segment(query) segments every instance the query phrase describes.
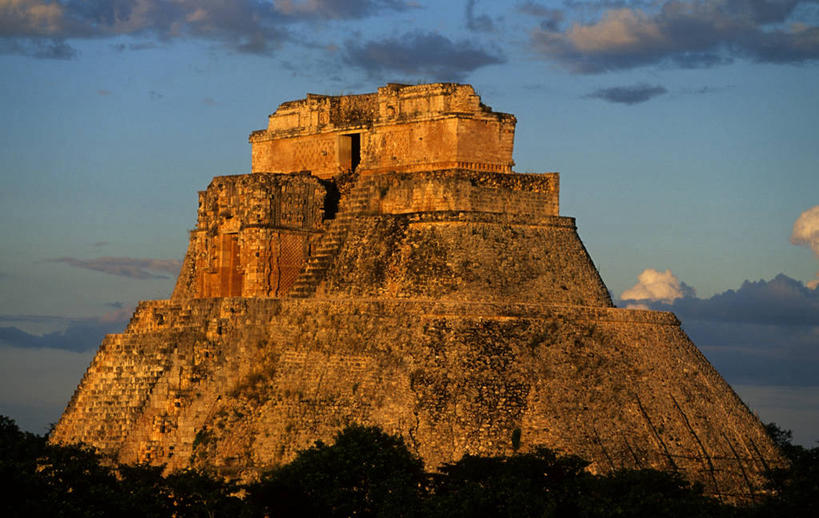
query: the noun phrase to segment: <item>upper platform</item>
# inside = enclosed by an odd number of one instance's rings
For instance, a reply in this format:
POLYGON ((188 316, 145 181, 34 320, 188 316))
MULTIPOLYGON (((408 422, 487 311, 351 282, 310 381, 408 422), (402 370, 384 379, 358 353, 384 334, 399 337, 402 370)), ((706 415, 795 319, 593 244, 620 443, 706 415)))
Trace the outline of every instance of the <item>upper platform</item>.
POLYGON ((516 119, 510 114, 494 112, 483 104, 470 85, 450 83, 436 83, 420 85, 389 84, 374 93, 341 96, 307 95, 306 99, 284 102, 269 118, 268 128, 251 133, 249 140, 252 146, 252 172, 281 172, 308 171, 319 178, 329 178, 346 171, 357 170, 363 174, 391 171, 406 172, 453 168, 495 172, 512 172, 514 139, 516 119))

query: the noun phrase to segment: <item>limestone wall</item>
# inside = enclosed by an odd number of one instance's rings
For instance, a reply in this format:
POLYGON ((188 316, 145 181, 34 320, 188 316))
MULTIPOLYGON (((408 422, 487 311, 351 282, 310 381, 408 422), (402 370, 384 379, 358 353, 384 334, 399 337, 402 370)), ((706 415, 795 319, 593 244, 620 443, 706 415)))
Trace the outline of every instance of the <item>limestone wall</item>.
MULTIPOLYGON (((610 304, 605 288, 575 232, 572 219, 558 217, 559 179, 557 174, 508 174, 457 169, 406 173, 387 173, 362 177, 353 199, 343 201, 355 211, 340 255, 334 256, 334 267, 323 292, 355 295, 422 296, 479 297, 490 301, 523 294, 524 301, 540 299, 573 304, 610 304), (391 269, 389 278, 383 276, 384 268, 391 269)), ((317 246, 325 229, 324 210, 326 188, 309 175, 254 174, 217 177, 200 196, 199 216, 173 298, 240 296, 285 296, 317 246)))
POLYGON ((430 170, 413 173, 392 173, 368 176, 364 181, 367 197, 358 202, 358 210, 368 214, 405 214, 425 212, 476 212, 505 215, 510 220, 518 223, 535 224, 553 220, 559 213, 559 175, 555 173, 533 174, 500 174, 484 171, 473 171, 462 169, 430 170))
POLYGON ((456 167, 499 172, 511 172, 514 134, 514 125, 504 120, 473 119, 459 114, 434 120, 403 122, 375 126, 372 130, 362 134, 362 159, 360 168, 362 172, 413 171, 456 167))
POLYGON ((267 140, 253 144, 251 152, 252 160, 252 173, 277 172, 284 173, 294 171, 309 171, 317 177, 326 178, 336 175, 344 171, 344 166, 350 161, 342 158, 340 146, 341 135, 334 133, 324 133, 319 134, 267 140))
POLYGON ((481 103, 471 86, 448 83, 426 85, 389 85, 372 94, 345 96, 328 96, 308 95, 306 99, 284 103, 269 118, 268 128, 251 133, 252 172, 275 172, 308 171, 319 178, 329 178, 359 165, 360 171, 410 171, 456 167, 499 172, 511 172, 515 121, 512 115, 493 112, 481 103))
POLYGON ((240 296, 275 296, 284 294, 297 277, 313 245, 322 233, 325 189, 316 179, 308 175, 255 174, 216 177, 200 196, 197 227, 192 231, 188 251, 172 298, 240 296))
POLYGON ((362 218, 353 226, 319 289, 319 295, 338 297, 432 298, 456 301, 507 301, 595 306, 611 306, 608 292, 578 236, 572 219, 555 217, 538 224, 518 223, 506 216, 463 212, 444 212, 406 215, 384 215, 362 218))
POLYGON ((181 304, 159 301, 142 304, 125 334, 109 337, 99 352, 53 435, 60 442, 88 442, 128 462, 147 461, 179 468, 192 464, 235 476, 252 477, 257 470, 286 461, 318 439, 327 440, 348 422, 372 424, 401 435, 431 468, 467 454, 511 454, 511 434, 520 428, 523 449, 544 445, 588 458, 594 471, 642 467, 678 470, 725 498, 745 498, 761 489, 764 467, 781 462, 762 427, 686 337, 671 314, 614 309, 526 304, 322 300, 231 299, 195 299, 181 304))

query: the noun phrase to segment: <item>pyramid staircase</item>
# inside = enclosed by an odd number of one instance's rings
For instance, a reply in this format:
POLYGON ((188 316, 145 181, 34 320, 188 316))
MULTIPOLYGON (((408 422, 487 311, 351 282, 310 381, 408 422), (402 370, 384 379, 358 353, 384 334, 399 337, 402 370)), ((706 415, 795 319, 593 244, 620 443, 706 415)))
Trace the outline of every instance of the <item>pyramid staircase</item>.
POLYGON ((329 221, 328 228, 320 239, 316 248, 316 252, 310 257, 291 288, 287 294, 287 298, 301 299, 308 298, 313 296, 344 242, 350 227, 354 219, 368 212, 368 202, 370 198, 371 182, 368 181, 368 177, 359 177, 348 194, 341 198, 335 219, 329 221))

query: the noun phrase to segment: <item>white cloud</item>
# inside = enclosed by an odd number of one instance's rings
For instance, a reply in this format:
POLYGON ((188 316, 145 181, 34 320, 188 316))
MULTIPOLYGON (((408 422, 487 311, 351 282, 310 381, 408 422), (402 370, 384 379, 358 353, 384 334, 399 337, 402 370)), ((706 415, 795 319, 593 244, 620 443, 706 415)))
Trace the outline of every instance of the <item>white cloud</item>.
POLYGON ((683 283, 668 269, 663 272, 649 268, 643 271, 638 277, 638 283, 623 292, 620 298, 623 300, 654 301, 661 301, 666 303, 670 303, 677 299, 693 295, 693 289, 683 283))
POLYGON ((9 35, 32 34, 44 36, 50 36, 58 33, 62 30, 64 13, 61 5, 57 3, 47 3, 40 0, 0 0, 0 33, 9 35))
MULTIPOLYGON (((662 299, 635 299, 648 304, 651 309, 673 311, 684 321, 691 319, 721 322, 737 322, 762 325, 787 326, 819 326, 819 290, 808 289, 803 283, 782 274, 768 281, 746 281, 736 290, 730 289, 706 299, 700 299, 693 295, 693 290, 680 281, 680 286, 683 296, 667 302, 662 299)), ((629 296, 636 287, 623 294, 629 296)), ((637 296, 641 293, 643 289, 638 289, 637 296)))
MULTIPOLYGON (((797 219, 793 226, 792 234, 790 239, 792 244, 805 246, 809 248, 813 251, 817 258, 819 258, 819 205, 818 205, 804 211, 797 219)), ((819 271, 816 279, 807 283, 808 288, 816 289, 819 285, 819 271)))
POLYGON ((819 257, 819 204, 803 212, 799 217, 794 224, 791 238, 791 242, 796 245, 803 245, 807 246, 813 250, 815 254, 819 257))
POLYGON ((631 304, 627 304, 625 309, 640 310, 651 310, 650 306, 644 303, 629 303, 631 304))
POLYGON ((566 37, 576 49, 582 52, 603 52, 638 48, 644 45, 662 46, 667 45, 666 38, 656 21, 651 19, 645 12, 629 9, 618 9, 604 12, 602 20, 592 25, 573 24, 567 32, 566 37))
MULTIPOLYGON (((643 299, 635 303, 654 310, 671 311, 680 319, 686 332, 714 366, 731 383, 759 385, 817 386, 816 374, 819 370, 819 290, 809 289, 801 282, 781 274, 770 280, 746 281, 737 289, 730 289, 705 299, 685 295, 687 286, 680 282, 680 290, 685 296, 669 301, 643 299)), ((653 274, 641 276, 641 283, 633 289, 637 296, 648 296, 650 288, 675 294, 675 278, 668 272, 649 272, 653 274), (653 279, 654 286, 648 286, 653 279)), ((621 300, 618 305, 625 306, 627 302, 621 300)))
POLYGON ((604 9, 599 17, 588 18, 579 13, 579 19, 566 24, 547 23, 534 30, 531 37, 533 48, 545 58, 555 61, 576 73, 598 73, 666 62, 685 68, 712 66, 729 62, 736 58, 744 58, 759 62, 784 63, 800 63, 819 59, 819 30, 810 16, 803 18, 806 8, 816 0, 788 0, 780 2, 759 2, 752 0, 662 0, 644 4, 632 3, 627 7, 604 9))

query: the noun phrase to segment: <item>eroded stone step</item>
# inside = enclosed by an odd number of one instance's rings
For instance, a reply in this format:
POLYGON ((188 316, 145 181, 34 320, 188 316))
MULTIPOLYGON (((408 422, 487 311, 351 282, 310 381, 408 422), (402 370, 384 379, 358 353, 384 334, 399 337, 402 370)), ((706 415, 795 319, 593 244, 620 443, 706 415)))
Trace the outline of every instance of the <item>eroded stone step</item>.
POLYGON ((362 215, 369 206, 369 200, 372 189, 368 182, 360 180, 361 184, 354 186, 348 194, 341 201, 335 219, 328 223, 327 229, 316 247, 315 254, 308 259, 304 268, 287 294, 289 298, 307 298, 313 295, 346 240, 346 236, 354 219, 362 215))

